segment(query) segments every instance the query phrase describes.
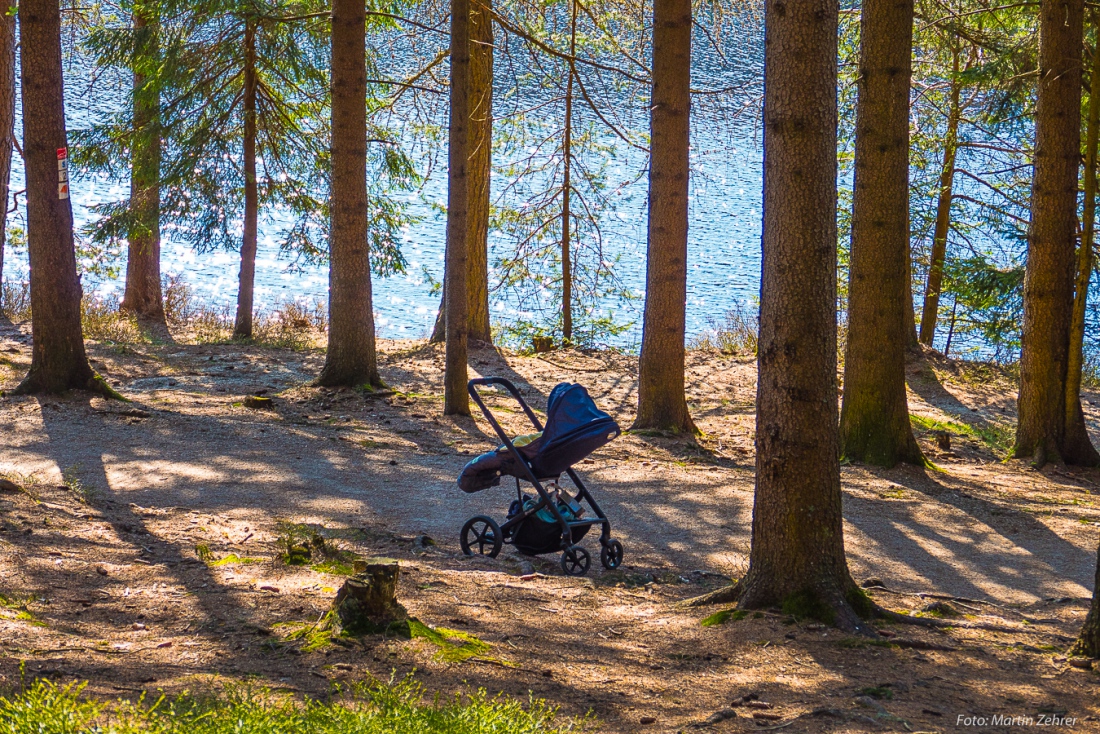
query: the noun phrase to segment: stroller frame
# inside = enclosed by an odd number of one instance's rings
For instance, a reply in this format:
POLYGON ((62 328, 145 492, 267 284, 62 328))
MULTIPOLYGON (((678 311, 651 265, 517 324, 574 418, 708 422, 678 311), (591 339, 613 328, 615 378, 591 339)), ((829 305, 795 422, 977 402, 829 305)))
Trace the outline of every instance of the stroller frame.
MULTIPOLYGON (((485 386, 500 386, 506 389, 518 403, 536 430, 542 432, 545 427, 512 382, 502 377, 487 377, 469 380, 468 392, 496 433, 501 442, 524 469, 525 479, 533 485, 539 498, 530 508, 521 511, 498 527, 501 542, 513 543, 513 534, 523 521, 544 508, 548 509, 559 525, 562 533, 561 547, 563 551, 561 565, 567 575, 585 575, 590 564, 588 553, 585 549, 573 543, 572 532, 574 528, 601 525, 601 560, 606 568, 615 569, 621 564, 623 554, 621 543, 611 537, 611 523, 573 468, 564 470, 578 490, 574 498, 578 503, 584 501, 594 514, 593 518, 569 520, 562 514, 543 483, 535 474, 531 464, 516 447, 483 400, 477 388, 485 386)), ((497 524, 485 515, 469 520, 467 526, 476 519, 489 520, 492 526, 497 524)), ((517 494, 522 501, 520 477, 516 477, 517 494)))

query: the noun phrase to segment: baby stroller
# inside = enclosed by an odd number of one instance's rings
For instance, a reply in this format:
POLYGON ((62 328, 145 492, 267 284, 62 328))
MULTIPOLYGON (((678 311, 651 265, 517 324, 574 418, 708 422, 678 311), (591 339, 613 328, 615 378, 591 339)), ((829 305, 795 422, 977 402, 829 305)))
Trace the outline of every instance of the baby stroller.
POLYGON ((460 542, 464 554, 495 557, 506 543, 512 543, 522 554, 537 555, 562 551, 561 566, 566 575, 581 576, 587 573, 591 562, 589 552, 577 544, 593 525, 601 525, 601 563, 611 571, 622 564, 624 550, 621 541, 612 538, 610 522, 571 466, 621 434, 620 428, 612 418, 598 409, 584 387, 578 384, 561 383, 551 391, 547 409, 547 422, 545 428, 513 384, 504 378, 490 377, 471 380, 468 384, 469 393, 504 445, 469 462, 459 477, 458 484, 467 494, 500 485, 502 475, 516 477, 517 499, 512 502, 506 521, 501 526, 489 516, 481 515, 469 519, 461 529, 460 542), (513 439, 509 437, 482 400, 476 388, 491 385, 503 386, 516 400, 539 433, 513 439), (562 472, 568 475, 577 491, 573 496, 557 484, 562 472), (534 485, 538 497, 530 497, 521 492, 521 479, 534 485), (595 516, 587 517, 584 502, 595 516))

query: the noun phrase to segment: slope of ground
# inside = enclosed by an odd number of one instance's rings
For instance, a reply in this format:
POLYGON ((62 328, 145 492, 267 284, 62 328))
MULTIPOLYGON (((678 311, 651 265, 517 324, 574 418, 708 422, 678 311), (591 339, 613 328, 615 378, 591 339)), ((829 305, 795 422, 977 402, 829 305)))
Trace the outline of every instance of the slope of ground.
MULTIPOLYGON (((579 465, 626 547, 625 568, 607 573, 595 561, 587 579, 564 578, 554 556, 530 559, 506 550, 498 560, 465 559, 458 548, 457 529, 473 514, 503 516, 515 487, 464 495, 453 483, 466 460, 497 445, 486 420, 441 417, 442 350, 417 342, 383 342, 382 373, 392 393, 310 388, 324 358, 318 350, 293 351, 228 344, 91 344, 95 366, 133 402, 121 404, 79 394, 58 398, 0 397, 0 472, 23 489, 0 494, 0 685, 16 685, 21 664, 31 676, 90 681, 101 695, 204 689, 234 680, 257 679, 274 688, 324 696, 335 682, 413 672, 435 693, 479 688, 554 701, 569 715, 594 714, 602 731, 754 730, 790 723, 790 731, 947 731, 965 716, 1069 716, 1081 731, 1100 731, 1100 675, 1069 666, 1064 654, 1086 612, 1100 528, 1096 472, 1038 471, 1002 459, 1015 415, 1012 381, 992 369, 961 366, 928 354, 910 369, 911 404, 921 444, 938 469, 844 467, 846 543, 855 578, 880 580, 870 592, 883 606, 933 615, 960 613, 959 626, 942 632, 894 624, 883 629, 903 646, 867 645, 815 624, 768 613, 704 627, 700 620, 723 608, 685 609, 675 603, 723 584, 746 567, 752 501, 754 362, 696 351, 689 355, 689 394, 703 435, 699 440, 627 433, 579 465), (459 662, 423 639, 326 640, 310 628, 329 606, 349 555, 396 557, 403 569, 399 598, 423 622, 475 635, 490 646, 459 662), (278 561, 287 538, 315 534, 324 538, 333 558, 298 567, 278 561), (249 410, 242 402, 251 393, 273 397, 274 411, 249 410), (951 434, 951 450, 935 448, 935 431, 951 434)), ((624 354, 571 352, 525 358, 481 348, 470 355, 474 372, 511 378, 538 409, 559 380, 579 381, 626 428, 635 400, 636 361, 624 354)), ((29 326, 0 323, 0 390, 13 388, 29 363, 29 326)), ((514 404, 495 393, 488 400, 512 433, 529 432, 514 404)))

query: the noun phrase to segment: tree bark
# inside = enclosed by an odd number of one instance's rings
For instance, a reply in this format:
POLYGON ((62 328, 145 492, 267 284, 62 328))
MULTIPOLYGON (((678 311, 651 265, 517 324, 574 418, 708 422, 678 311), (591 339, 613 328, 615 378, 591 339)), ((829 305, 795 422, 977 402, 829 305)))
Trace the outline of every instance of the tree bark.
POLYGON ((1091 606, 1084 623, 1076 644, 1072 650, 1072 654, 1096 658, 1100 658, 1100 548, 1098 548, 1097 565, 1091 606))
POLYGON ((256 68, 256 22, 250 18, 246 21, 245 36, 245 63, 243 73, 243 150, 245 206, 237 307, 233 338, 246 339, 253 337, 254 289, 258 226, 258 198, 256 168, 256 139, 257 135, 256 102, 257 73, 256 68))
POLYGON ((1078 167, 1080 152, 1080 117, 1083 29, 1083 0, 1043 0, 1040 5, 1040 71, 1035 128, 1036 135, 1027 264, 1025 274, 1020 387, 1018 401, 1018 423, 1013 457, 1030 459, 1038 466, 1049 461, 1096 465, 1098 456, 1085 435, 1068 441, 1066 407, 1067 375, 1075 273, 1075 247, 1078 167))
MULTIPOLYGON (((488 297, 488 236, 491 181, 493 119, 492 115, 493 85, 494 41, 491 0, 474 0, 471 6, 470 21, 470 142, 471 152, 468 171, 469 203, 468 279, 469 339, 488 343, 492 342, 488 297)), ((430 341, 440 343, 445 342, 445 307, 446 289, 444 289, 430 341)))
POLYGON ((14 141, 15 103, 16 18, 6 13, 0 16, 0 313, 3 313, 3 264, 6 239, 6 229, 8 204, 10 196, 10 178, 14 141))
POLYGON ((851 631, 866 632, 861 616, 871 610, 849 574, 844 551, 839 461, 836 367, 836 225, 838 0, 807 0, 798 3, 770 0, 765 7, 765 63, 762 267, 756 434, 756 482, 749 570, 742 582, 741 605, 746 608, 781 606, 789 613, 814 617, 851 631))
POLYGON ((892 468, 898 461, 923 465, 925 460, 915 440, 909 420, 905 380, 905 352, 910 341, 905 312, 913 313, 908 268, 909 218, 909 106, 913 13, 913 0, 864 0, 861 18, 861 50, 856 127, 848 325, 840 431, 841 452, 845 457, 892 468))
POLYGON ((690 130, 690 75, 692 12, 690 0, 655 0, 653 32, 653 81, 651 115, 651 154, 649 179, 647 272, 642 344, 639 361, 638 412, 633 428, 656 428, 682 432, 696 431, 686 403, 684 374, 685 350, 690 130))
POLYGON ((334 0, 332 7, 331 67, 332 71, 332 160, 330 249, 330 273, 328 348, 324 367, 316 382, 320 385, 382 386, 377 367, 375 331, 372 309, 372 295, 367 210, 366 46, 365 5, 355 0, 334 0))
POLYGON ((133 139, 131 153, 131 189, 130 206, 133 219, 129 233, 127 268, 124 296, 120 306, 122 311, 134 314, 142 324, 167 336, 168 332, 161 290, 159 210, 160 206, 160 175, 159 82, 144 73, 152 66, 155 70, 158 54, 158 17, 145 15, 135 8, 132 20, 135 43, 133 78, 133 139))
POLYGON ((100 384, 88 361, 82 336, 80 305, 82 292, 76 265, 71 204, 66 170, 60 164, 67 156, 60 35, 60 8, 57 0, 24 0, 18 8, 22 55, 23 129, 27 190, 27 211, 33 343, 31 369, 15 392, 20 395, 39 392, 58 393, 74 388, 98 389, 100 384))
POLYGON ((470 65, 469 43, 470 13, 470 0, 451 0, 451 64, 447 229, 445 263, 446 333, 444 389, 444 414, 469 415, 470 411, 467 389, 468 370, 467 366, 469 297, 467 285, 469 232, 468 228, 470 137, 469 91, 470 65))
POLYGON ((953 57, 953 72, 949 96, 949 106, 944 144, 944 156, 941 172, 937 208, 929 270, 925 288, 919 335, 919 342, 929 347, 933 346, 945 263, 947 239, 949 233, 957 144, 957 133, 960 114, 960 104, 961 84, 959 78, 959 51, 956 46, 953 57))
POLYGON ((1085 160, 1082 177, 1083 189, 1082 233, 1077 252, 1075 290, 1070 335, 1065 399, 1067 444, 1072 444, 1071 454, 1094 455, 1092 463, 1100 462, 1100 458, 1089 440, 1080 398, 1083 362, 1083 345, 1088 294, 1093 261, 1096 202, 1098 136, 1100 131, 1100 67, 1097 63, 1100 52, 1100 13, 1093 13, 1093 23, 1098 39, 1093 51, 1086 133, 1085 160))
POLYGON ((561 239, 562 297, 561 307, 562 317, 562 337, 564 345, 571 345, 573 337, 572 307, 573 299, 573 271, 571 245, 571 228, 572 160, 572 137, 574 82, 576 74, 575 61, 577 14, 577 1, 570 3, 570 58, 568 65, 565 100, 562 153, 563 169, 561 227, 561 239))

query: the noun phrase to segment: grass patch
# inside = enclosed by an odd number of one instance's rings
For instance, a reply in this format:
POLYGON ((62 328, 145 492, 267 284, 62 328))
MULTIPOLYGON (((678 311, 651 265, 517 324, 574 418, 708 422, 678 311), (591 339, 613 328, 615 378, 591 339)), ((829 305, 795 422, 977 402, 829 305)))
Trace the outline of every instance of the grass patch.
POLYGON ((212 567, 217 567, 231 565, 244 565, 262 563, 263 559, 239 556, 236 554, 232 553, 222 558, 209 562, 208 565, 212 567))
POLYGON ((977 427, 964 423, 952 421, 942 421, 918 415, 910 414, 910 422, 916 428, 926 431, 942 431, 955 435, 978 439, 1000 455, 1007 455, 1012 446, 1014 435, 1011 428, 995 424, 985 427, 977 427))
POLYGON ((394 683, 368 682, 337 690, 330 700, 324 702, 307 697, 299 699, 251 686, 234 686, 217 695, 144 698, 133 701, 102 702, 84 694, 85 684, 60 686, 48 681, 36 681, 19 692, 0 698, 0 731, 51 734, 88 734, 107 731, 117 734, 153 732, 160 734, 223 734, 308 732, 312 734, 450 734, 552 734, 576 730, 576 722, 560 719, 555 708, 538 699, 525 704, 503 696, 489 696, 482 688, 471 694, 436 698, 427 704, 425 689, 410 677, 394 683))
POLYGON ((354 572, 353 564, 335 560, 327 560, 313 565, 312 564, 311 569, 316 572, 339 576, 351 576, 354 572))
POLYGON ((408 619, 408 628, 412 638, 424 638, 438 648, 434 656, 438 661, 453 663, 462 662, 474 657, 484 657, 491 649, 491 645, 477 637, 465 632, 440 627, 432 628, 416 619, 408 619))
POLYGON ((335 629, 335 617, 334 612, 330 610, 323 615, 316 623, 300 622, 288 622, 275 624, 274 629, 281 629, 287 632, 282 638, 287 641, 300 641, 304 643, 300 649, 304 652, 310 652, 320 650, 331 644, 337 633, 335 629))
POLYGON ((706 627, 717 626, 732 621, 738 621, 746 618, 749 613, 745 610, 729 609, 720 611, 705 618, 700 622, 701 626, 706 627))
POLYGON ((279 548, 278 559, 283 563, 290 566, 314 565, 314 570, 319 570, 316 566, 327 566, 333 569, 349 568, 347 573, 332 571, 321 571, 328 573, 337 573, 341 575, 350 575, 351 564, 355 557, 353 553, 340 547, 337 541, 323 534, 323 529, 305 524, 282 521, 278 523, 276 543, 279 548))
POLYGON ((37 627, 47 627, 46 623, 36 617, 28 608, 29 604, 34 601, 34 597, 30 596, 22 598, 10 595, 0 594, 0 609, 7 613, 8 618, 22 621, 37 627))
POLYGON ((64 470, 62 474, 62 480, 65 487, 83 504, 90 504, 95 495, 95 490, 82 481, 80 477, 80 465, 74 465, 64 470))

